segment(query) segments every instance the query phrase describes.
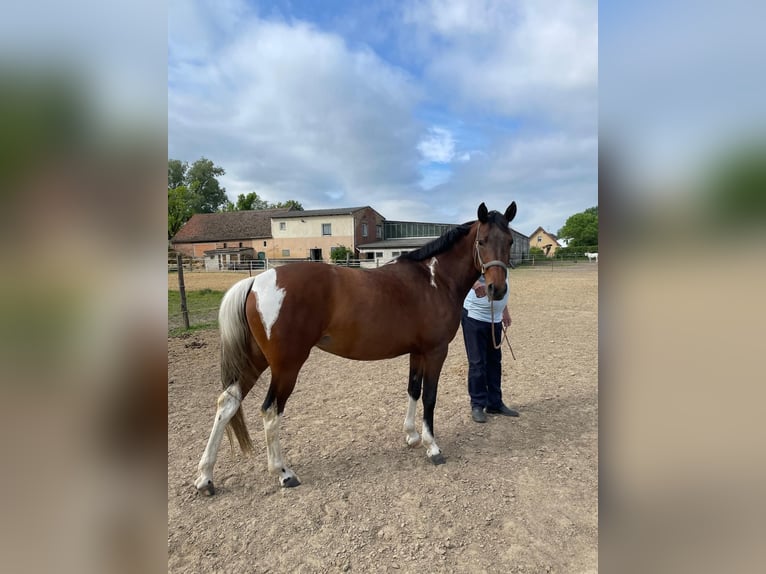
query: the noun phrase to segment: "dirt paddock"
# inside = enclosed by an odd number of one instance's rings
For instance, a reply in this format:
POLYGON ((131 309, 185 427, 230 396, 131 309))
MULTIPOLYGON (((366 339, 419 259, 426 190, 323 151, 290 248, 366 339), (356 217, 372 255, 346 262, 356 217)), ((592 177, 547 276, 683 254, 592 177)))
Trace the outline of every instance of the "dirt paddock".
MULTIPOLYGON (((303 485, 283 490, 267 471, 261 419, 258 413, 269 379, 268 370, 242 405, 256 448, 255 457, 245 457, 224 439, 214 476, 217 492, 213 497, 198 496, 193 485, 197 465, 209 435, 220 388, 218 331, 210 330, 168 340, 168 571, 173 572, 538 572, 584 573, 597 571, 598 483, 598 322, 598 263, 558 268, 518 269, 511 272, 511 339, 517 361, 505 350, 503 358, 504 401, 522 414, 517 420, 489 414, 486 425, 472 422, 466 388, 467 364, 460 330, 453 341, 442 372, 434 421, 436 439, 448 462, 436 468, 427 461, 423 448, 407 448, 402 428, 407 402, 408 357, 376 362, 350 362, 315 349, 301 371, 295 391, 288 402, 281 431, 283 453, 303 485)), ((226 274, 188 274, 186 288, 224 289, 242 276, 226 274)))

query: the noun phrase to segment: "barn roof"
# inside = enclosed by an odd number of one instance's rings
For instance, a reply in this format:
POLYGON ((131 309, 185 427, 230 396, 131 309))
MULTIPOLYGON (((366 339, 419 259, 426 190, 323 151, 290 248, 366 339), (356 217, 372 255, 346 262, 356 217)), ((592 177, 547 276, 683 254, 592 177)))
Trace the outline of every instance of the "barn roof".
POLYGON ((365 209, 373 209, 368 206, 361 206, 359 207, 337 208, 313 210, 294 210, 275 217, 276 218, 296 218, 318 216, 350 215, 365 209))
POLYGON ((212 241, 224 241, 242 239, 248 239, 271 238, 271 218, 282 216, 287 213, 288 209, 270 209, 266 210, 240 211, 193 215, 176 234, 172 239, 171 243, 188 243, 212 241))
POLYGON ((382 249, 393 248, 405 248, 410 247, 415 248, 420 247, 437 238, 433 237, 414 237, 412 238, 406 238, 390 239, 357 245, 358 250, 382 249))

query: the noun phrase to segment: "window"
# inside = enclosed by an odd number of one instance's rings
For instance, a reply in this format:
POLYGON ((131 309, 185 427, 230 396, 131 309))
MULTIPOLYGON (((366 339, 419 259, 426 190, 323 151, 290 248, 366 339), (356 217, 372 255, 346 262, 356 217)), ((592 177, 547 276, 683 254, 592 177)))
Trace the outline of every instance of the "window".
POLYGON ((365 237, 365 239, 368 235, 368 226, 366 222, 363 222, 362 225, 362 237, 365 237))
POLYGON ((243 242, 239 242, 239 247, 242 248, 243 246, 243 242))
POLYGON ((376 225, 376 238, 378 239, 382 239, 383 237, 383 226, 381 225, 376 225))
POLYGON ((290 250, 288 249, 283 249, 282 252, 282 257, 290 257, 290 250))
POLYGON ((322 234, 323 236, 327 236, 332 235, 331 228, 331 224, 329 223, 323 223, 322 226, 322 234))
POLYGON ((538 243, 542 241, 542 236, 540 235, 538 235, 537 240, 538 243))
POLYGON ((391 255, 393 256, 391 257, 397 257, 401 254, 400 253, 399 251, 393 251, 391 255))
POLYGON ((263 241, 263 247, 267 247, 267 241, 263 241))
POLYGON ((223 248, 227 248, 227 244, 225 241, 223 244, 223 248))
POLYGON ((286 229, 286 222, 280 222, 279 225, 279 230, 281 231, 285 231, 286 229))
POLYGON ((378 258, 382 258, 383 256, 383 252, 375 252, 375 257, 378 258))

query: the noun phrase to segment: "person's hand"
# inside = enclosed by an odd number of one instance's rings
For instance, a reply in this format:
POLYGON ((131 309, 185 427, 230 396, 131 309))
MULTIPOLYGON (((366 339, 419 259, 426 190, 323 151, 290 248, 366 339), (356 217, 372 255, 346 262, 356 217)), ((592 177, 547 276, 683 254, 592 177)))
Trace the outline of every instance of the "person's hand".
POLYGON ((509 327, 511 325, 512 321, 512 320, 506 306, 506 308, 503 310, 502 319, 502 323, 505 328, 509 327))
POLYGON ((478 282, 476 282, 473 287, 476 296, 480 298, 485 297, 487 293, 485 284, 478 282))

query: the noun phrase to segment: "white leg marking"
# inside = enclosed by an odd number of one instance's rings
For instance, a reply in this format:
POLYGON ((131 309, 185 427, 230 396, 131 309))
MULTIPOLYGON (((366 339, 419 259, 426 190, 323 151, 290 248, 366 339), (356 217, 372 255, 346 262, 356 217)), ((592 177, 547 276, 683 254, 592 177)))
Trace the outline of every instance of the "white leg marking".
POLYGON ((421 442, 420 435, 417 433, 416 428, 415 420, 417 405, 417 401, 410 396, 406 415, 404 423, 404 431, 406 435, 406 441, 409 446, 414 448, 420 446, 421 442))
POLYGON ((432 287, 437 288, 437 286, 435 280, 435 268, 438 261, 436 257, 433 257, 428 265, 430 272, 431 276, 430 283, 432 287))
POLYGON ((211 434, 198 466, 199 475, 195 482, 195 486, 199 491, 212 483, 213 469, 226 426, 236 412, 241 402, 241 391, 238 384, 234 383, 227 388, 217 399, 217 410, 211 434))
POLYGON ((281 420, 281 415, 277 415, 277 408, 275 403, 262 414, 264 422, 264 429, 266 440, 268 464, 268 471, 273 474, 278 474, 280 485, 284 486, 294 477, 297 482, 297 477, 290 468, 285 465, 282 455, 279 437, 279 427, 281 420))
POLYGON ((423 422, 422 431, 423 443, 426 448, 426 455, 430 458, 441 453, 441 451, 437 444, 436 444, 432 434, 426 422, 423 422))
POLYGON ((257 306, 262 323, 266 332, 267 338, 270 338, 271 329, 278 317, 282 302, 285 295, 285 289, 277 287, 276 282, 276 269, 270 269, 257 276, 253 284, 252 290, 256 293, 257 299, 257 306))

